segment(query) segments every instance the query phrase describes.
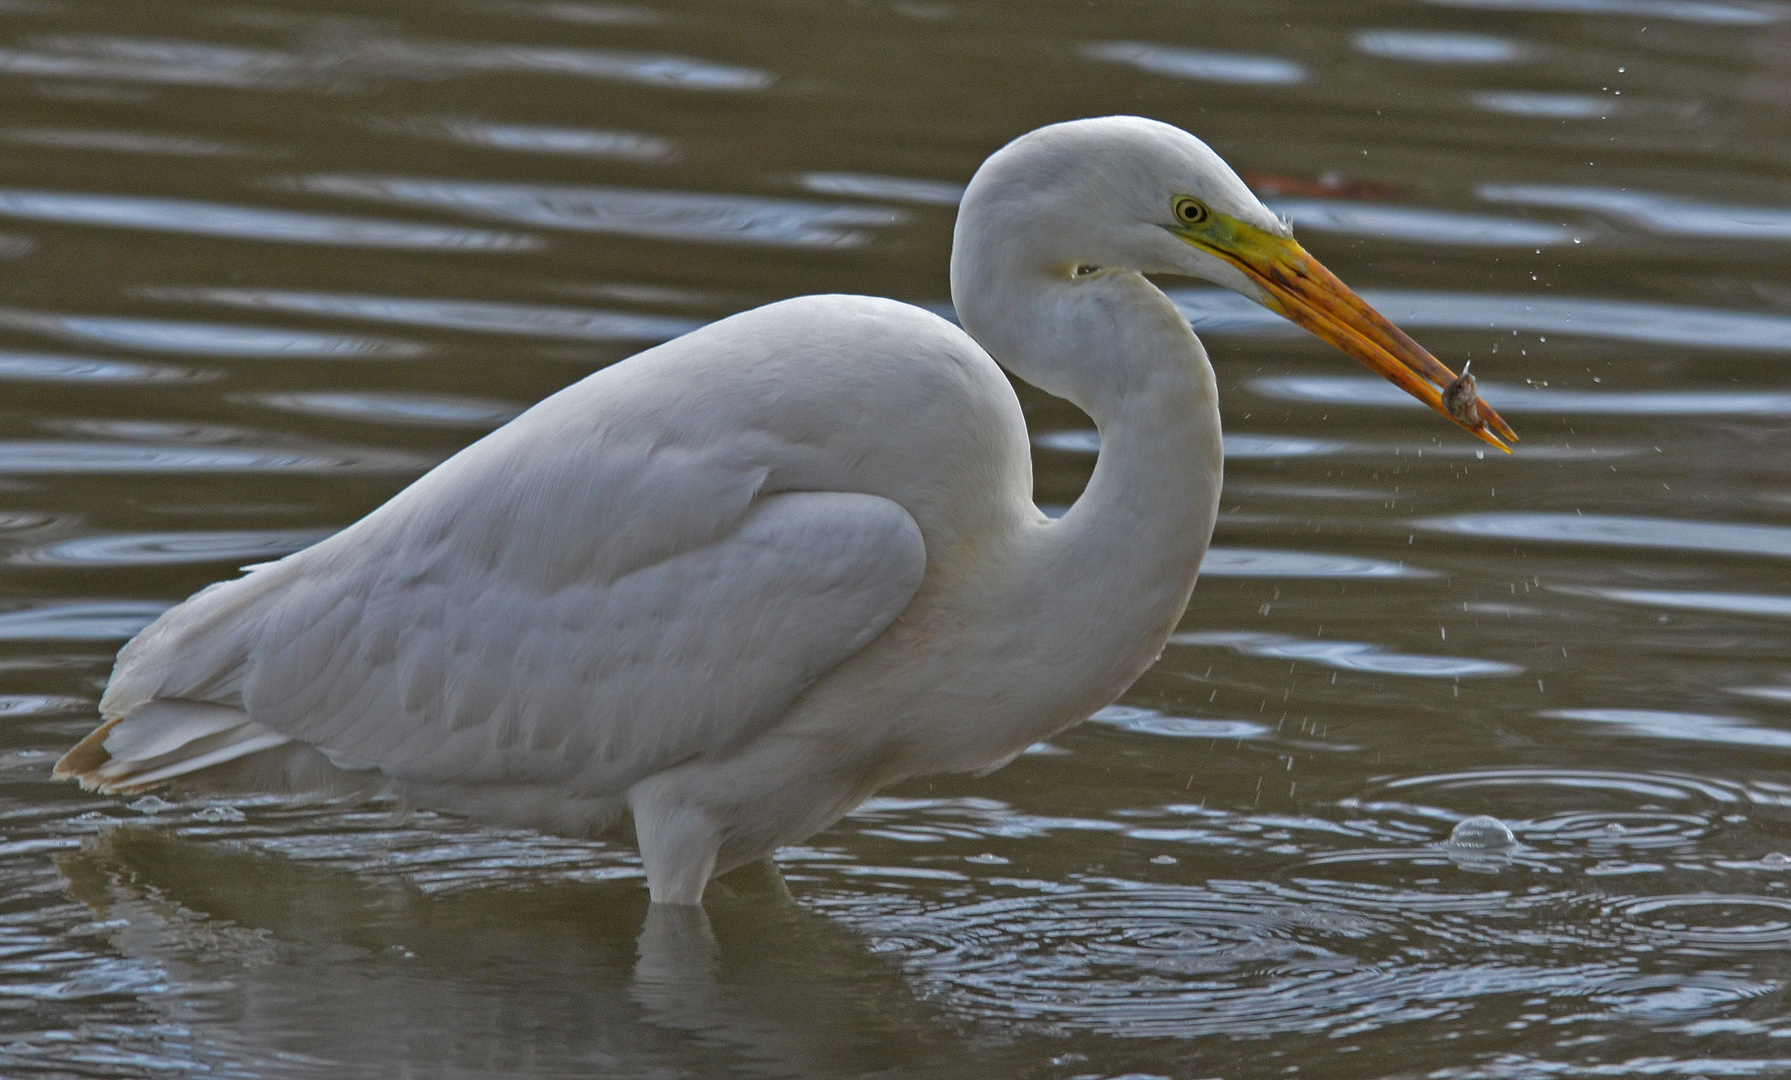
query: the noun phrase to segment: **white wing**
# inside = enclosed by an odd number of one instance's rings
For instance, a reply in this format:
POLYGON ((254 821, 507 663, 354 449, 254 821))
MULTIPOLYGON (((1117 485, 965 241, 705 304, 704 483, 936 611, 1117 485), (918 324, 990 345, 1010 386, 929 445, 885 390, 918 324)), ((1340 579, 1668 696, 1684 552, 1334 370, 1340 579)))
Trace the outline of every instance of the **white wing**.
POLYGON ((920 584, 927 560, 920 530, 903 506, 878 496, 830 491, 763 493, 772 436, 743 424, 706 431, 667 431, 667 417, 592 411, 588 392, 563 394, 458 456, 353 527, 306 551, 201 592, 148 628, 123 651, 101 709, 117 726, 71 753, 58 770, 109 790, 142 786, 285 739, 317 747, 336 765, 426 784, 550 784, 567 795, 605 796, 694 756, 723 754, 777 721, 803 687, 869 643, 906 607, 920 584))

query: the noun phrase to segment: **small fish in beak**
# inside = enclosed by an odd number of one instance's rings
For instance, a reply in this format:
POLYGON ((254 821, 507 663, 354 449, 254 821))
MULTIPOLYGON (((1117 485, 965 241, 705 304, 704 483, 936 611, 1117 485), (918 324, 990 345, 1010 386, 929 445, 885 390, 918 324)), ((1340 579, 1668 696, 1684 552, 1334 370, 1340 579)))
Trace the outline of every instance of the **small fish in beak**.
POLYGON ((1462 373, 1444 388, 1441 395, 1442 402, 1450 417, 1465 428, 1476 432, 1486 425, 1480 411, 1480 403, 1475 379, 1464 365, 1462 373))

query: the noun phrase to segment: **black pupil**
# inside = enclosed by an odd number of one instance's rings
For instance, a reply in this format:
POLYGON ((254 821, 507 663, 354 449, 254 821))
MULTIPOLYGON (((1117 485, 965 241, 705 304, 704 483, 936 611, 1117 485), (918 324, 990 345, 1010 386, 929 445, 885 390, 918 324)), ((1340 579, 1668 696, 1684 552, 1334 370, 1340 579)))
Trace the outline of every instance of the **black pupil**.
POLYGON ((1183 215, 1185 219, 1191 222, 1199 219, 1201 215, 1199 209, 1195 204, 1184 204, 1183 211, 1183 215))

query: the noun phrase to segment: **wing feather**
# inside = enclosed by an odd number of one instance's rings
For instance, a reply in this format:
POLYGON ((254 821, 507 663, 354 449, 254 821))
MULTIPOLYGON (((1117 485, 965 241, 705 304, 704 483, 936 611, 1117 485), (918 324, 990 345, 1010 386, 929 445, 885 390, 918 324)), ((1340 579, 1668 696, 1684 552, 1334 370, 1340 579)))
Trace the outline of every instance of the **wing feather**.
MULTIPOLYGON (((913 307, 865 298, 810 297, 743 313, 609 367, 542 401, 515 421, 469 446, 354 525, 306 550, 200 592, 156 621, 123 649, 100 708, 110 726, 135 718, 159 701, 236 709, 256 727, 201 733, 155 759, 157 776, 211 753, 277 734, 291 742, 219 773, 289 783, 335 783, 327 770, 365 770, 347 788, 369 791, 379 775, 419 785, 491 784, 516 793, 533 784, 557 798, 602 802, 647 775, 701 754, 724 754, 776 723, 806 686, 877 638, 911 602, 928 567, 927 536, 950 548, 988 477, 986 448, 1020 429, 1008 383, 965 335, 913 307), (996 433, 933 448, 900 432, 981 432, 978 404, 1002 420, 996 433)), ((85 781, 108 760, 104 728, 71 752, 58 769, 85 781)))
MULTIPOLYGON (((537 573, 517 573, 449 534, 429 544, 420 571, 416 550, 386 543, 353 559, 314 549, 205 592, 167 615, 124 652, 105 704, 110 715, 154 714, 156 703, 222 687, 219 704, 244 712, 266 746, 287 738, 315 747, 341 768, 375 768, 396 779, 424 784, 553 784, 575 795, 617 794, 646 775, 703 754, 722 754, 775 723, 805 686, 876 638, 912 599, 926 567, 920 529, 901 506, 873 495, 792 491, 748 500, 728 529, 705 528, 697 542, 669 551, 664 532, 636 518, 622 534, 653 541, 650 555, 602 560, 618 575, 575 577, 544 589, 537 573)), ((164 778, 182 771, 166 752, 183 734, 157 729, 132 735, 158 751, 151 777, 164 778)), ((193 768, 219 755, 215 729, 189 720, 193 768)), ((567 535, 578 527, 562 521, 541 526, 567 535)))

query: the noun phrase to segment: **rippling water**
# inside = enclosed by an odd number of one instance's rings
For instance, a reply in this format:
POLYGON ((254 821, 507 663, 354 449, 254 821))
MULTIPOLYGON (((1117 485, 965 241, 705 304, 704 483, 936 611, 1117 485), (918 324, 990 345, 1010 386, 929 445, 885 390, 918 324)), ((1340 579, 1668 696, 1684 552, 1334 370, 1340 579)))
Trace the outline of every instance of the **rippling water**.
MULTIPOLYGON (((1772 0, 1403 0, 1386 3, 624 3, 534 0, 101 4, 0 3, 0 634, 0 1073, 10 1077, 777 1076, 1320 1078, 1772 1077, 1791 1070, 1791 382, 1791 6, 1772 0), (1125 700, 991 776, 905 784, 781 859, 794 906, 741 885, 711 902, 715 945, 647 905, 629 852, 372 807, 91 798, 47 778, 53 758, 88 729, 117 645, 196 588, 340 529, 483 431, 595 368, 734 311, 798 292, 869 291, 945 310, 952 207, 983 155, 1041 122, 1114 112, 1146 112, 1208 138, 1332 268, 1452 364, 1465 359, 1525 441, 1503 460, 1273 316, 1225 292, 1170 282, 1219 370, 1229 465, 1220 529, 1184 626, 1125 700)), ((1022 387, 1047 512, 1074 501, 1100 442, 1075 409, 1022 387)))

